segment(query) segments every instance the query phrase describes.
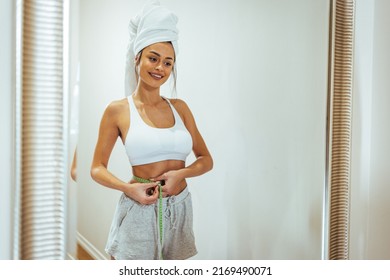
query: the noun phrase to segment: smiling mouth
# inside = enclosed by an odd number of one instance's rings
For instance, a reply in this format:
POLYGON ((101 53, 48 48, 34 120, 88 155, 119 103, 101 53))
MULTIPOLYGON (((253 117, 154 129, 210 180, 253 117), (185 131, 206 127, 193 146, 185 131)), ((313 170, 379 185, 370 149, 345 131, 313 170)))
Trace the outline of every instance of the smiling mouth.
POLYGON ((163 78, 163 77, 164 76, 153 73, 149 73, 151 77, 152 77, 157 80, 159 80, 163 78))

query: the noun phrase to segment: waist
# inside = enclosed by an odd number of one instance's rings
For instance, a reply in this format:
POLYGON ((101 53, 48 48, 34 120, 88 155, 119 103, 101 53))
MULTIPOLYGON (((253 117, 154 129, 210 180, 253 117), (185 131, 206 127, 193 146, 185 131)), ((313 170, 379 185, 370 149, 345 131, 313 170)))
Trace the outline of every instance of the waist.
MULTIPOLYGON (((130 181, 129 183, 143 183, 154 182, 151 180, 145 181, 141 182, 141 181, 135 179, 135 177, 136 177, 140 178, 137 176, 133 176, 133 177, 130 181)), ((184 181, 181 181, 178 185, 181 190, 183 190, 187 187, 187 183, 186 180, 182 180, 184 181)), ((166 183, 164 181, 164 183, 162 185, 166 183)))
POLYGON ((132 174, 138 177, 148 179, 153 179, 160 176, 168 171, 177 170, 181 169, 185 167, 185 163, 184 161, 176 160, 165 160, 163 161, 155 162, 147 164, 141 165, 132 166, 132 174))
MULTIPOLYGON (((189 191, 186 184, 182 187, 182 190, 178 194, 170 196, 163 197, 161 198, 163 203, 165 204, 169 203, 170 204, 178 203, 185 199, 188 196, 189 192, 189 191)), ((148 183, 154 182, 152 181, 144 178, 138 177, 134 175, 132 178, 131 182, 148 183)), ((163 180, 161 183, 161 185, 162 187, 165 183, 163 180)))

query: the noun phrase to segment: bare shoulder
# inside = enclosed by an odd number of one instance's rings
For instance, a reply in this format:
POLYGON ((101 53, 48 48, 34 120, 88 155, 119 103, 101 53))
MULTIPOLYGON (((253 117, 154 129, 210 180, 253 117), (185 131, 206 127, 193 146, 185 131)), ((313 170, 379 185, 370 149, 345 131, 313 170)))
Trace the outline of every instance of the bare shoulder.
POLYGON ((190 112, 190 110, 186 102, 181 99, 169 99, 171 103, 175 108, 178 112, 180 114, 184 114, 184 115, 190 112))
POLYGON ((180 99, 170 99, 171 103, 174 107, 184 122, 187 127, 188 128, 195 125, 195 120, 193 115, 189 107, 186 102, 180 99))
POLYGON ((107 107, 108 108, 111 110, 120 110, 124 108, 128 107, 128 103, 127 98, 122 98, 124 99, 116 100, 115 100, 109 103, 107 107))
POLYGON ((123 98, 123 99, 113 101, 108 104, 105 110, 105 114, 111 116, 116 116, 120 115, 128 110, 128 105, 127 98, 123 98))

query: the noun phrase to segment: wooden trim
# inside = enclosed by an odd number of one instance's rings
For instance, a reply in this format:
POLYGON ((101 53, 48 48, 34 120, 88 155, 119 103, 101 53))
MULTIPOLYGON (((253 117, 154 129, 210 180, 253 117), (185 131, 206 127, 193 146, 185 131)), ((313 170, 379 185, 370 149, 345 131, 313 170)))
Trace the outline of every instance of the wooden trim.
POLYGON ((350 199, 350 165, 352 117, 352 80, 353 60, 355 0, 332 0, 330 53, 329 62, 330 62, 328 116, 328 142, 327 161, 328 203, 328 226, 327 230, 328 234, 328 258, 333 260, 338 259, 349 259, 349 233, 350 199))

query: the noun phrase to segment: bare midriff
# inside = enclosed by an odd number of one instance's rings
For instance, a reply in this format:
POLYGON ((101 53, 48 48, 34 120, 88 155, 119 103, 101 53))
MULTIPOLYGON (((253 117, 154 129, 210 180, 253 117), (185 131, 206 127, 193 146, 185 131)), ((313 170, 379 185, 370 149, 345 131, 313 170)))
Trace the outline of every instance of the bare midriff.
MULTIPOLYGON (((180 160, 167 160, 163 161, 147 164, 142 165, 134 166, 132 168, 133 175, 144 179, 148 179, 148 180, 156 178, 169 171, 181 169, 185 167, 185 162, 180 160)), ((187 185, 186 181, 185 179, 178 183, 180 188, 182 191, 187 185)), ((130 182, 134 183, 136 182, 133 178, 130 182)))

